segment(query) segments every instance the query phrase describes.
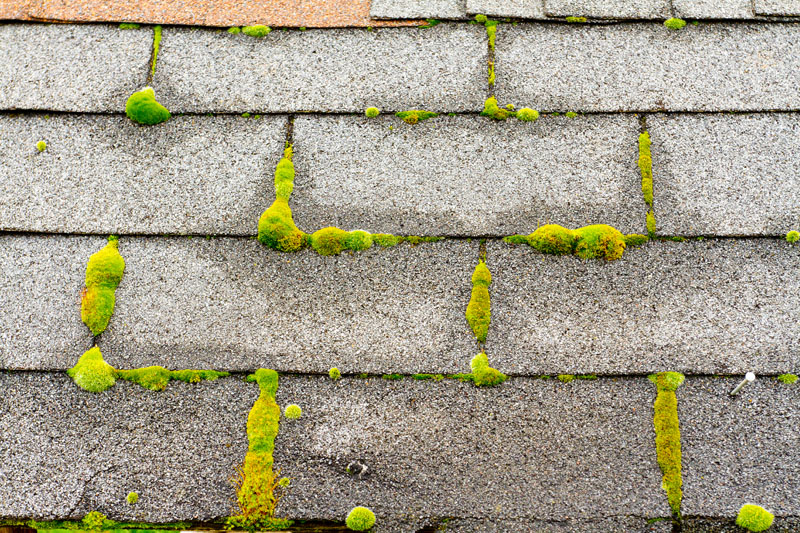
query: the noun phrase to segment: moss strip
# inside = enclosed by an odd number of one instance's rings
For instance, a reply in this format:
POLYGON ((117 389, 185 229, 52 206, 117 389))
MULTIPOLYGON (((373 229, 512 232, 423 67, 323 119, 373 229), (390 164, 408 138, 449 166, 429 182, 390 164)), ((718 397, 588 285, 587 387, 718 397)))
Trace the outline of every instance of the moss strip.
POLYGON ((653 178, 652 171, 651 142, 649 134, 647 131, 639 135, 639 154, 638 165, 640 169, 642 179, 641 186, 645 201, 652 209, 653 203, 653 178))
POLYGON ((87 266, 85 278, 85 288, 82 294, 81 303, 81 318, 95 336, 105 330, 113 313, 115 305, 115 291, 122 278, 125 266, 125 262, 118 250, 118 238, 112 235, 108 238, 108 242, 104 248, 90 256, 87 266))
POLYGON ((675 392, 684 380, 684 376, 676 372, 662 372, 648 377, 657 387, 657 395, 654 405, 654 418, 655 438, 657 453, 657 460, 662 472, 662 488, 666 491, 669 505, 675 518, 680 520, 681 512, 682 488, 682 476, 680 430, 677 409, 677 398, 675 392))
POLYGON ((592 225, 572 230, 563 227, 555 224, 550 224, 540 227, 528 236, 522 235, 505 236, 504 241, 513 244, 527 244, 546 254, 561 255, 574 254, 585 259, 605 259, 609 261, 619 259, 623 254, 628 242, 632 241, 636 244, 642 244, 640 236, 631 236, 627 238, 620 232, 613 227, 603 224, 592 225))
POLYGON ((496 369, 489 366, 488 356, 483 351, 473 358, 471 362, 472 380, 477 386, 495 386, 504 382, 508 377, 496 369))
POLYGON ((491 320, 490 297, 488 288, 492 279, 490 271, 482 259, 474 270, 472 277, 472 286, 471 297, 466 310, 466 318, 474 334, 479 342, 485 342, 491 320))
POLYGON ((155 76, 157 62, 157 58, 159 51, 160 44, 162 37, 162 27, 158 24, 154 29, 153 55, 152 59, 151 70, 151 78, 155 76))

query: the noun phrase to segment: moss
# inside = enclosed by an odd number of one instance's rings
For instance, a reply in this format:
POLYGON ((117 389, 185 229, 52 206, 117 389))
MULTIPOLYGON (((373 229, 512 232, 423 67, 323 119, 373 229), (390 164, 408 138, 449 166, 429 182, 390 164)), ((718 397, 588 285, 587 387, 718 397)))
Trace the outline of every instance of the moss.
POLYGON ((284 199, 288 201, 293 191, 293 185, 295 177, 295 172, 292 160, 292 148, 289 147, 284 150, 284 155, 279 162, 276 167, 274 178, 274 182, 276 197, 284 199))
POLYGON ((783 374, 778 376, 777 375, 777 380, 785 384, 793 384, 797 382, 798 380, 798 376, 794 374, 783 374))
POLYGON ((576 236, 574 231, 555 224, 547 224, 536 229, 528 238, 528 244, 543 253, 559 255, 574 253, 576 244, 576 236))
POLYGON ((374 118, 378 116, 379 116, 380 112, 378 108, 374 107, 370 107, 365 110, 365 113, 366 117, 370 118, 374 118))
POLYGON ((436 374, 421 373, 417 374, 413 374, 411 377, 415 380, 430 380, 439 381, 443 380, 445 376, 441 374, 436 374))
POLYGON ((362 230, 354 230, 346 234, 344 241, 345 248, 354 251, 361 251, 370 248, 373 244, 373 238, 371 234, 362 230))
POLYGON ((272 205, 261 215, 258 225, 258 241, 271 248, 285 252, 297 252, 309 244, 309 236, 297 228, 293 220, 292 211, 288 204, 293 188, 295 173, 292 161, 292 147, 287 147, 284 151, 284 155, 276 167, 274 182, 275 186, 276 198, 272 205))
POLYGON ((302 411, 301 407, 295 404, 290 404, 285 408, 284 412, 284 416, 289 419, 299 419, 302 415, 302 411))
POLYGON ((568 383, 574 381, 572 380, 576 380, 574 375, 570 375, 562 374, 563 375, 558 375, 557 378, 558 380, 564 383, 568 383))
POLYGON ((648 234, 651 239, 655 237, 656 231, 656 221, 654 213, 651 208, 646 215, 646 225, 648 234))
POLYGON ((138 494, 135 492, 129 492, 129 493, 126 498, 127 503, 131 505, 133 505, 137 503, 139 498, 138 494))
POLYGON ((372 237, 374 243, 379 245, 383 247, 392 247, 397 245, 404 240, 402 239, 404 238, 389 234, 373 234, 372 237))
POLYGON ((110 236, 105 247, 91 256, 88 262, 85 277, 85 288, 82 294, 81 305, 81 318, 95 336, 106 329, 115 307, 115 291, 122 278, 125 266, 124 261, 118 250, 118 237, 110 236))
POLYGON ((36 147, 39 152, 42 152, 46 150, 47 146, 46 142, 42 140, 42 141, 37 142, 36 147))
POLYGON ((512 235, 503 238, 503 241, 512 244, 516 245, 523 244, 529 244, 529 237, 525 235, 512 235))
POLYGON ((650 239, 647 235, 635 234, 628 234, 624 236, 624 240, 627 247, 636 246, 640 246, 647 243, 650 239))
POLYGON ((786 235, 786 241, 790 243, 794 243, 799 241, 800 239, 800 232, 799 232, 795 230, 791 230, 793 231, 789 231, 786 235))
POLYGON ((247 423, 248 449, 243 466, 239 470, 239 476, 236 481, 237 489, 236 499, 240 514, 227 519, 227 528, 241 528, 251 530, 278 530, 287 528, 292 524, 290 520, 274 518, 275 508, 282 494, 277 477, 273 471, 273 459, 274 441, 279 429, 280 408, 275 401, 278 384, 278 374, 274 370, 260 369, 248 376, 247 380, 257 382, 261 393, 249 413, 247 423))
POLYGON ((241 33, 241 28, 237 26, 232 27, 228 28, 228 33, 233 34, 237 34, 241 33))
POLYGON ((341 373, 339 369, 335 367, 333 367, 328 371, 329 378, 335 381, 341 378, 341 373))
POLYGON ((82 523, 90 530, 99 530, 103 529, 107 521, 107 517, 103 514, 96 511, 91 511, 83 518, 82 523))
POLYGON ((345 240, 348 232, 335 227, 327 227, 316 231, 311 236, 311 244, 315 251, 321 255, 326 256, 339 254, 346 249, 345 240))
POLYGON ((494 64, 491 60, 488 64, 488 84, 492 87, 495 83, 496 78, 495 73, 494 64))
POLYGON ((471 366, 473 381, 477 386, 494 386, 503 383, 508 377, 496 369, 490 367, 488 357, 485 352, 481 352, 472 359, 471 366))
POLYGON ((279 479, 278 484, 279 487, 289 487, 291 483, 291 480, 287 477, 283 477, 279 479))
POLYGON ((162 27, 158 24, 154 29, 153 54, 151 66, 151 77, 155 75, 157 63, 157 59, 160 47, 160 43, 162 39, 162 27))
POLYGON ((664 21, 664 26, 671 30, 679 30, 686 26, 686 21, 682 19, 678 18, 671 18, 664 21))
POLYGON ((598 379, 598 376, 594 374, 590 374, 586 375, 579 375, 575 376, 576 379, 593 381, 598 379))
POLYGON ((579 115, 577 114, 579 113, 570 111, 571 112, 566 112, 565 115, 568 118, 575 118, 579 115))
POLYGON ((484 108, 480 115, 491 118, 495 120, 505 120, 510 116, 515 116, 516 112, 499 107, 498 103, 495 97, 491 96, 485 101, 484 108))
POLYGON ((177 380, 189 383, 198 383, 201 381, 213 381, 221 377, 229 376, 229 373, 210 370, 176 370, 172 371, 160 366, 152 366, 142 368, 127 370, 117 370, 117 377, 119 378, 136 383, 145 388, 155 391, 160 391, 165 389, 170 380, 177 380))
POLYGON ((490 50, 494 51, 496 46, 496 41, 497 21, 486 20, 485 25, 486 31, 489 43, 490 50))
POLYGON ((472 285, 471 297, 466 310, 466 319, 478 341, 485 342, 491 318, 490 301, 490 297, 488 288, 491 282, 491 275, 489 270, 484 261, 480 261, 476 267, 472 276, 472 285))
POLYGON ((402 240, 414 246, 423 243, 427 243, 438 242, 444 239, 443 237, 437 237, 429 236, 425 237, 415 236, 407 236, 402 238, 402 240))
POLYGON ((153 89, 149 87, 145 88, 132 94, 128 99, 126 103, 125 110, 127 117, 131 120, 140 124, 151 125, 157 124, 168 120, 171 116, 170 112, 162 105, 156 101, 153 89))
POLYGON ((749 504, 745 504, 740 509, 736 521, 737 525, 752 532, 760 532, 765 531, 772 526, 774 519, 774 515, 762 507, 757 505, 749 504))
POLYGON ((394 373, 392 374, 384 374, 382 375, 382 379, 387 380, 402 380, 404 376, 401 374, 394 373))
POLYGON ((564 20, 569 23, 585 23, 587 22, 587 18, 585 17, 569 16, 564 20))
POLYGON ((680 510, 682 497, 681 452, 680 432, 677 408, 677 400, 675 392, 684 380, 684 376, 676 372, 662 372, 648 377, 657 385, 657 395, 654 405, 654 424, 658 463, 662 472, 662 486, 667 494, 668 502, 674 516, 680 519, 680 510))
POLYGON ((114 385, 116 381, 116 370, 110 365, 105 362, 98 347, 95 346, 83 354, 79 359, 75 366, 68 370, 67 373, 79 387, 89 392, 98 393, 106 390, 114 385))
POLYGON ((264 37, 271 32, 271 27, 264 25, 254 25, 250 26, 246 26, 242 27, 241 31, 246 35, 253 37, 264 37))
POLYGON ((373 512, 369 508, 359 506, 352 509, 349 513, 346 519, 346 524, 349 529, 355 531, 366 531, 373 527, 376 521, 376 518, 373 512))
POLYGON ((140 28, 140 24, 134 23, 120 23, 119 25, 119 29, 125 30, 134 29, 138 29, 140 28))
POLYGON ((436 19, 432 18, 428 18, 426 19, 425 20, 425 24, 421 25, 419 29, 426 29, 431 28, 441 23, 441 20, 436 19))
POLYGON ((623 254, 626 247, 624 236, 617 230, 609 225, 599 224, 584 227, 574 230, 577 238, 575 249, 575 254, 584 259, 605 259, 609 261, 619 259, 623 254))
POLYGON ((639 135, 639 155, 638 164, 641 175, 641 186, 645 201, 651 208, 653 204, 653 180, 652 171, 651 146, 650 137, 648 131, 639 135))
POLYGON ((438 116, 438 113, 422 110, 410 110, 406 111, 397 112, 395 115, 402 120, 407 123, 412 125, 425 120, 438 116))

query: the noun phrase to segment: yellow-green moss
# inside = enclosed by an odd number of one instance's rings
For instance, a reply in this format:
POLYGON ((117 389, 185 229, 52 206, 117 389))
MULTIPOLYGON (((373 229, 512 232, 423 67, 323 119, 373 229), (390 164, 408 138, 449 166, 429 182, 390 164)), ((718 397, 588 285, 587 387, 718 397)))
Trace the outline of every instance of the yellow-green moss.
POLYGON ((509 116, 514 116, 517 114, 512 110, 499 107, 497 100, 493 95, 485 101, 484 108, 480 115, 491 118, 495 120, 506 120, 509 116))
POLYGON ((619 231, 612 227, 604 224, 592 225, 573 230, 554 224, 550 224, 540 227, 530 235, 512 235, 503 239, 512 244, 528 244, 543 253, 557 255, 574 254, 585 259, 593 258, 611 260, 619 259, 623 255, 626 245, 626 238, 619 231))
POLYGON ((335 367, 332 367, 329 371, 328 375, 329 375, 330 379, 335 380, 333 381, 340 379, 341 377, 341 373, 339 369, 335 367))
POLYGON ((365 110, 365 113, 366 117, 370 118, 374 118, 378 116, 379 116, 380 112, 378 108, 374 107, 370 107, 365 110))
POLYGON ((136 23, 120 23, 118 27, 119 27, 119 29, 127 30, 132 29, 138 29, 140 28, 140 24, 136 23))
POLYGON ((774 515, 762 507, 757 505, 750 504, 746 504, 741 507, 736 520, 737 525, 752 532, 762 532, 767 530, 772 526, 774 519, 774 515))
POLYGON ((491 282, 491 274, 484 261, 480 261, 476 267, 472 276, 472 288, 471 297, 466 310, 466 319, 478 341, 485 342, 491 318, 490 301, 490 297, 488 288, 491 282))
POLYGON ((344 239, 345 248, 354 251, 361 251, 370 248, 373 244, 373 238, 371 234, 362 230, 355 230, 347 233, 344 239))
POLYGON ((559 255, 570 254, 574 253, 576 244, 576 236, 574 231, 555 224, 547 224, 536 229, 528 238, 528 244, 543 253, 559 255))
POLYGON ((246 26, 241 28, 242 33, 249 36, 254 37, 263 37, 271 32, 271 28, 269 26, 261 25, 253 25, 251 26, 246 26))
POLYGON ((284 151, 284 155, 276 166, 274 177, 274 182, 276 198, 280 198, 289 200, 293 191, 293 187, 295 176, 295 170, 292 161, 292 147, 287 147, 284 151))
POLYGON ((125 266, 125 262, 118 250, 118 237, 110 236, 105 247, 91 256, 88 262, 85 277, 85 288, 82 294, 81 305, 81 318, 95 336, 106 329, 115 307, 115 291, 122 278, 125 266))
POLYGON ((564 383, 568 383, 576 379, 574 375, 570 375, 562 374, 563 375, 558 375, 557 378, 558 380, 564 383))
POLYGON ((539 116, 539 112, 530 108, 520 108, 516 113, 516 118, 521 121, 532 122, 538 120, 539 116))
POLYGON ((39 141, 38 143, 37 141, 36 147, 39 152, 42 152, 46 150, 47 146, 46 142, 44 141, 39 141))
POLYGON ((227 32, 231 34, 237 34, 241 33, 241 28, 236 26, 228 28, 227 32))
POLYGON ((577 112, 569 111, 571 112, 566 112, 565 115, 568 118, 575 118, 579 115, 578 114, 577 112))
POLYGON ((74 381, 78 386, 89 392, 97 393, 102 392, 113 386, 116 381, 116 370, 110 365, 105 362, 98 347, 93 347, 81 356, 75 366, 68 370, 67 373, 74 381))
POLYGON ((154 90, 150 87, 145 88, 132 94, 128 99, 126 103, 125 110, 127 117, 131 120, 140 124, 151 125, 157 124, 168 120, 171 116, 170 112, 162 105, 155 100, 154 90))
POLYGON ((327 256, 332 255, 337 255, 346 249, 345 240, 347 232, 339 228, 333 227, 327 227, 316 231, 311 236, 311 244, 315 251, 321 255, 327 256))
POLYGON ((496 77, 495 75, 495 71, 494 64, 491 60, 488 64, 488 82, 490 86, 494 86, 496 77))
POLYGON ((410 110, 406 111, 397 112, 395 115, 402 120, 407 123, 412 125, 425 120, 438 116, 438 113, 422 110, 410 110))
POLYGON ((672 30, 679 30, 686 26, 686 21, 682 19, 678 18, 671 18, 664 21, 664 26, 672 30))
POLYGON ((284 412, 284 416, 288 419, 299 419, 302 415, 302 408, 295 404, 290 404, 285 408, 284 412))
POLYGON ((477 386, 494 386, 503 383, 508 377, 496 369, 489 366, 488 356, 483 351, 472 359, 471 366, 473 381, 477 386))
POLYGON ((366 531, 372 528, 376 521, 375 514, 369 509, 365 507, 356 507, 351 510, 346 518, 346 524, 349 529, 355 531, 366 531))
POLYGON ((137 503, 139 498, 138 494, 135 492, 129 492, 129 493, 126 498, 127 503, 131 505, 133 505, 137 503))
POLYGON ((777 376, 778 381, 779 381, 785 384, 793 384, 797 382, 798 380, 798 376, 794 374, 784 374, 777 376))
POLYGON ((397 245, 404 240, 401 237, 389 234, 372 234, 373 242, 383 247, 392 247, 397 245))
POLYGON ((289 145, 284 151, 284 155, 276 167, 274 182, 276 198, 272 205, 261 215, 258 225, 258 241, 271 248, 285 252, 297 252, 309 244, 309 236, 297 228, 294 222, 291 209, 288 204, 293 188, 295 172, 292 160, 292 149, 289 145))
POLYGON ((573 23, 586 23, 587 21, 587 17, 580 16, 569 16, 565 18, 566 22, 573 23))
POLYGON ((157 59, 160 47, 160 43, 162 39, 162 27, 158 24, 154 29, 153 54, 151 66, 151 77, 155 75, 157 63, 157 59))
POLYGON ((684 376, 676 372, 662 372, 648 377, 657 387, 657 395, 654 405, 654 423, 657 459, 662 472, 662 488, 666 491, 668 502, 674 516, 679 518, 682 498, 682 476, 680 430, 677 409, 677 398, 675 392, 684 380, 684 376))
POLYGON ((646 225, 648 234, 651 239, 655 237, 656 233, 656 221, 654 213, 651 208, 646 215, 646 225))
POLYGON ((800 232, 796 231, 797 230, 791 230, 793 231, 789 231, 786 235, 786 241, 790 243, 794 243, 800 241, 800 232))
POLYGON ((624 236, 626 247, 639 246, 649 242, 650 238, 646 235, 636 234, 628 234, 624 236))
POLYGON ((639 155, 638 164, 641 174, 641 186, 645 201, 651 208, 653 204, 653 180, 652 169, 651 146, 650 137, 648 131, 639 135, 639 155))

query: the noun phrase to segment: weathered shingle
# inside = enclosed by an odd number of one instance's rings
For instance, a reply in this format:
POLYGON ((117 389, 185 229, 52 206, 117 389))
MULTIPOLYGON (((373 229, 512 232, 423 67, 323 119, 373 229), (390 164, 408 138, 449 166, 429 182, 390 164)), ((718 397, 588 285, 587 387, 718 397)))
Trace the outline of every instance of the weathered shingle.
POLYGON ((671 10, 670 1, 666 0, 544 0, 545 12, 548 16, 564 17, 571 16, 583 16, 595 18, 623 18, 646 19, 650 18, 659 19, 668 18, 671 10))
POLYGON ((752 0, 672 0, 673 7, 675 11, 675 16, 686 18, 749 19, 754 18, 755 14, 753 8, 753 4, 752 0))
POLYGON ((489 16, 502 17, 511 17, 535 19, 540 19, 545 18, 543 0, 466 0, 466 9, 469 14, 484 14, 489 16))
POLYGON ((370 16, 376 19, 425 19, 429 18, 440 19, 461 19, 466 18, 464 0, 373 0, 370 5, 370 16))
POLYGON ((800 15, 800 0, 754 0, 755 13, 762 15, 795 16, 800 15))

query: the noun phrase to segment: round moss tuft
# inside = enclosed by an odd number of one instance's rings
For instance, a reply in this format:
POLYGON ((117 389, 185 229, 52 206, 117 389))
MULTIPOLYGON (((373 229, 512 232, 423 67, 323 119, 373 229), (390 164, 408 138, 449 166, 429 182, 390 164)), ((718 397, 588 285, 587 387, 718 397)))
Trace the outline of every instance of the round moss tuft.
POLYGON ((528 108, 522 108, 516 112, 516 116, 519 120, 524 121, 530 121, 528 122, 536 121, 539 117, 538 111, 528 108))
POLYGON ((378 108, 374 107, 370 107, 366 109, 365 114, 367 117, 372 118, 379 116, 380 112, 378 108))
POLYGON ((480 285, 488 287, 491 283, 492 279, 491 273, 483 260, 481 260, 474 270, 471 280, 473 285, 480 285))
POLYGON ((560 255, 567 254, 572 254, 575 248, 576 242, 575 232, 571 230, 555 224, 549 224, 540 227, 531 234, 528 238, 528 244, 543 253, 560 255))
POLYGON ((605 259, 610 261, 618 259, 623 255, 626 246, 624 236, 616 229, 610 226, 603 224, 598 224, 580 228, 574 231, 577 238, 577 243, 575 247, 575 253, 580 257, 586 259, 605 259))
POLYGON ((791 230, 793 231, 789 231, 786 235, 786 241, 790 243, 794 243, 800 240, 800 232, 796 231, 797 230, 791 230))
POLYGON ((324 256, 337 255, 341 253, 345 248, 345 242, 348 232, 336 227, 327 227, 316 231, 311 236, 311 244, 315 251, 324 256))
POLYGON ((298 405, 294 404, 290 404, 285 408, 284 412, 284 416, 289 419, 299 419, 302 415, 302 409, 298 405))
POLYGON ((39 152, 42 152, 46 150, 47 146, 46 142, 42 140, 42 141, 37 142, 36 147, 39 152))
POLYGON ((682 19, 678 18, 671 18, 664 21, 664 26, 671 30, 679 30, 686 26, 686 21, 682 19))
POLYGON ((227 29, 228 33, 233 34, 237 34, 241 33, 241 28, 239 27, 234 26, 227 29))
POLYGON ((486 15, 481 14, 477 14, 476 16, 475 14, 475 20, 479 23, 484 24, 486 23, 488 19, 486 15))
POLYGON ((341 373, 339 369, 335 367, 334 367, 329 370, 328 374, 330 378, 331 379, 335 381, 341 378, 341 373))
POLYGON ((349 529, 355 531, 366 531, 374 526, 376 519, 375 514, 368 508, 359 506, 352 509, 346 519, 346 524, 349 529))
POLYGON ((97 511, 91 511, 82 519, 82 523, 87 529, 92 530, 99 530, 103 528, 105 522, 107 517, 103 514, 97 511))
POLYGON ((150 87, 145 88, 132 94, 127 100, 125 108, 126 115, 133 121, 141 124, 150 125, 158 124, 167 120, 171 117, 170 112, 162 105, 155 100, 154 90, 150 87))
POLYGON ((288 200, 284 198, 276 198, 272 205, 261 215, 258 225, 258 241, 271 248, 284 252, 297 252, 307 245, 307 235, 297 228, 293 220, 291 209, 288 204, 288 200))
POLYGON ((116 370, 110 365, 105 362, 98 347, 95 346, 83 354, 79 359, 75 366, 68 370, 67 373, 74 381, 77 385, 87 391, 95 393, 103 392, 114 385, 116 380, 116 370))
POLYGON ((270 33, 272 29, 268 26, 262 25, 254 25, 252 26, 248 26, 242 27, 241 31, 246 35, 253 37, 263 37, 270 33))
POLYGON ((133 505, 137 503, 139 497, 137 493, 135 492, 131 492, 126 496, 126 501, 131 505, 133 505))
POLYGON ((370 248, 373 244, 373 239, 371 234, 362 230, 354 230, 347 234, 344 241, 345 248, 356 251, 364 250, 370 248))
POLYGON ((759 505, 746 504, 741 507, 736 520, 737 525, 752 532, 760 532, 765 531, 771 527, 775 516, 759 505))
POLYGON ((279 479, 278 484, 279 487, 288 487, 291 483, 290 479, 287 477, 283 477, 279 479))

